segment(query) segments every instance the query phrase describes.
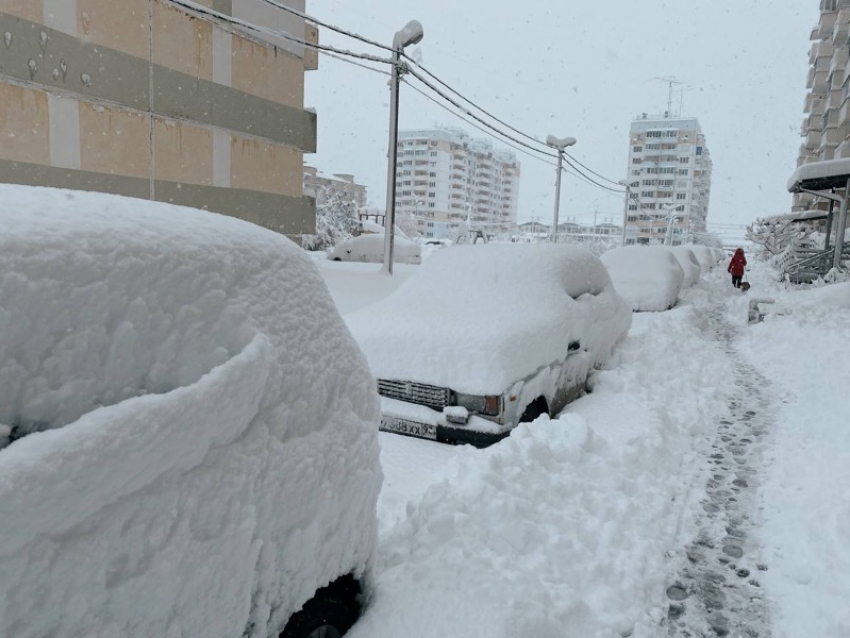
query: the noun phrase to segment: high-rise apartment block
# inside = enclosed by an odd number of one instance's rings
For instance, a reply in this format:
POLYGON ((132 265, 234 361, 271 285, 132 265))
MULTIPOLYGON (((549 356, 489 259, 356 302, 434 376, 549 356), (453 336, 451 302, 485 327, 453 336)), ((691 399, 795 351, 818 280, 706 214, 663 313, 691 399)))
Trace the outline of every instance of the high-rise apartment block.
POLYGON ((690 237, 706 232, 706 223, 710 196, 712 163, 706 142, 697 118, 677 117, 666 113, 660 116, 641 115, 633 121, 630 130, 630 144, 628 168, 629 195, 625 204, 625 244, 661 243, 665 240, 669 220, 672 216, 672 243, 676 245, 687 242, 690 237))
POLYGON ((514 153, 496 149, 489 141, 473 139, 461 131, 447 130, 400 131, 398 138, 398 157, 396 181, 396 211, 410 213, 416 218, 418 229, 424 237, 443 238, 454 238, 461 224, 468 221, 469 227, 493 234, 509 232, 516 227, 520 166, 514 153))
MULTIPOLYGON (((801 133, 804 138, 800 148, 797 165, 818 161, 850 157, 850 70, 848 66, 850 25, 850 0, 820 0, 821 14, 819 24, 811 32, 810 39, 812 43, 809 54, 810 67, 806 86, 808 90, 804 103, 804 118, 801 133)), ((812 195, 802 193, 794 195, 793 212, 811 209, 814 199, 812 195)), ((822 200, 818 206, 827 207, 828 203, 822 200)))

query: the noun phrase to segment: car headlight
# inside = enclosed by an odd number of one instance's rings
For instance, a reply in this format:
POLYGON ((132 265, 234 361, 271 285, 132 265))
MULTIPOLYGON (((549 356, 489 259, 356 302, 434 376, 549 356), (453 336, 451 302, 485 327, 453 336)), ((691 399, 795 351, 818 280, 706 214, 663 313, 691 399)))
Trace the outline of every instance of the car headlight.
POLYGON ((455 393, 456 405, 464 407, 471 412, 475 412, 491 416, 495 416, 500 414, 502 397, 499 395, 486 395, 486 396, 455 393))

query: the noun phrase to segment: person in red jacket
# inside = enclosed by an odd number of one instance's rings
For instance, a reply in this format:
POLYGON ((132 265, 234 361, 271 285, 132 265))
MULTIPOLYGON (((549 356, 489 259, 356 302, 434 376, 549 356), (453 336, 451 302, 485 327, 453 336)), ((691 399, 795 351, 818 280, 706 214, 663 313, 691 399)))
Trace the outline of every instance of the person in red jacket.
POLYGON ((741 288, 741 283, 747 262, 742 248, 737 248, 727 268, 727 272, 731 273, 732 279, 732 285, 737 288, 741 288))

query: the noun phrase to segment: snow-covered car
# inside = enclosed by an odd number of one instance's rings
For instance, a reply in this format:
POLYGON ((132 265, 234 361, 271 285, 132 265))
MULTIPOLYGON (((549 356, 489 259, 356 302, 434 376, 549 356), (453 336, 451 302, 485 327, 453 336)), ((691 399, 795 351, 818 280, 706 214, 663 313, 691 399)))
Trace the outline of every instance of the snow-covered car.
MULTIPOLYGON (((384 233, 369 233, 345 240, 328 252, 328 259, 335 261, 352 261, 382 263, 384 258, 384 233)), ((397 234, 394 239, 394 261, 400 263, 421 264, 421 246, 417 243, 397 234)))
POLYGON ((345 317, 354 335, 366 355, 382 396, 381 430, 443 441, 488 445, 508 436, 512 429, 545 413, 553 415, 584 392, 589 373, 604 364, 630 327, 632 313, 614 289, 601 260, 583 248, 560 245, 483 244, 451 247, 434 253, 411 278, 383 300, 345 317))
POLYGON ((710 272, 718 262, 717 257, 713 249, 707 246, 701 245, 689 245, 689 247, 694 253, 700 264, 703 273, 710 272))
POLYGON ((264 638, 341 635, 358 616, 360 582, 373 560, 377 530, 376 503, 382 480, 378 447, 379 399, 365 359, 341 319, 315 267, 304 252, 282 236, 246 222, 198 210, 102 194, 2 185, 0 191, 0 417, 7 437, 0 455, 0 636, 36 638, 208 636, 264 638))
POLYGON ((663 311, 672 308, 678 301, 678 297, 684 283, 685 273, 678 260, 668 248, 661 246, 624 246, 603 253, 601 259, 608 271, 616 289, 634 311, 663 311))
POLYGON ((684 272, 683 288, 694 286, 699 280, 701 275, 701 265, 690 246, 685 245, 668 247, 678 261, 684 272))

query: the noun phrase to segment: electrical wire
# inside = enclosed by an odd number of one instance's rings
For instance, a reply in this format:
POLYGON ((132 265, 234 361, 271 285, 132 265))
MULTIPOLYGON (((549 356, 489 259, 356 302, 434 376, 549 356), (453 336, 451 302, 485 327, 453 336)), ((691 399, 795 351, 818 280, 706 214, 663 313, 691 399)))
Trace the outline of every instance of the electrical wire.
POLYGON ((369 39, 357 33, 348 31, 340 27, 326 23, 315 18, 283 4, 276 0, 261 0, 265 3, 303 19, 315 25, 338 33, 376 47, 390 52, 394 52, 394 48, 369 39))
POLYGON ((556 164, 531 153, 511 143, 496 137, 493 133, 473 122, 467 119, 460 114, 441 103, 405 79, 401 80, 413 90, 446 111, 465 122, 469 125, 483 133, 496 139, 501 143, 503 143, 520 153, 556 168, 556 164))
POLYGON ((407 72, 438 95, 443 99, 462 111, 468 116, 474 119, 483 125, 515 143, 533 151, 552 158, 557 158, 557 156, 547 152, 541 151, 518 139, 499 130, 491 124, 487 122, 461 105, 455 100, 444 93, 411 67, 407 67, 407 72))
POLYGON ((566 153, 564 154, 577 164, 594 175, 606 181, 619 186, 622 186, 618 181, 611 180, 591 169, 569 154, 566 153))
POLYGON ((320 52, 328 52, 350 57, 386 64, 393 64, 392 60, 371 55, 308 42, 302 39, 297 38, 287 33, 259 26, 213 10, 190 0, 167 0, 172 4, 182 7, 211 21, 218 22, 223 22, 240 27, 249 31, 271 37, 280 38, 320 52))

